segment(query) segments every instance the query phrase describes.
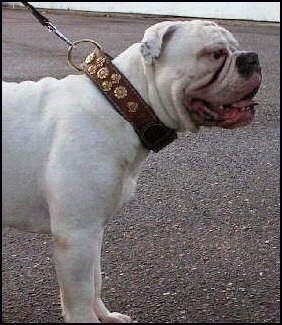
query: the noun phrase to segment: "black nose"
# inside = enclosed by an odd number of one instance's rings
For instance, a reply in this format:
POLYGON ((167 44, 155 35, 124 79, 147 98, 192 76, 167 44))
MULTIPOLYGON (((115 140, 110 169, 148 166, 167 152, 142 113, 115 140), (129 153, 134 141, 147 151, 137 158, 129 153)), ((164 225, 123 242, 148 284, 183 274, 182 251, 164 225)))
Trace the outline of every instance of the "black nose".
POLYGON ((236 64, 238 71, 240 75, 247 78, 248 77, 254 72, 260 72, 261 70, 257 53, 253 52, 242 52, 240 53, 239 53, 236 60, 236 64))

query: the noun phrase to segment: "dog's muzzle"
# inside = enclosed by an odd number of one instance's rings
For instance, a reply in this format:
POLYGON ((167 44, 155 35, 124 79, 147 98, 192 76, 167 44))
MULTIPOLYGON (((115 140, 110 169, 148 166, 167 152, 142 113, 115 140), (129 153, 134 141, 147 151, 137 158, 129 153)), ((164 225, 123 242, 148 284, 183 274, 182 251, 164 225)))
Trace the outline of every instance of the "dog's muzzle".
POLYGON ((218 79, 222 81, 221 74, 227 79, 228 75, 222 65, 215 73, 210 82, 193 93, 186 103, 187 110, 195 124, 199 126, 216 126, 224 128, 233 128, 247 125, 253 120, 255 113, 254 107, 258 104, 253 99, 259 88, 262 80, 261 69, 257 53, 253 52, 239 51, 233 53, 234 57, 234 69, 230 68, 232 61, 227 65, 230 78, 223 86, 218 79), (214 92, 217 87, 223 87, 224 91, 214 92), (237 75, 237 78, 232 77, 237 75))

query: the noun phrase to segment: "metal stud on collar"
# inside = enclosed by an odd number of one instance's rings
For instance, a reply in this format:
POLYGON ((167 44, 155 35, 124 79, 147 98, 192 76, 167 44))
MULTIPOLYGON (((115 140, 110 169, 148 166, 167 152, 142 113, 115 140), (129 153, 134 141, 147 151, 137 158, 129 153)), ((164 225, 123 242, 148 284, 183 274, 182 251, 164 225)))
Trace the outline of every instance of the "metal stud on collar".
POLYGON ((69 65, 73 68, 81 72, 83 69, 75 64, 73 63, 71 55, 74 48, 75 47, 79 44, 82 43, 91 43, 95 45, 96 49, 103 51, 103 49, 101 45, 97 42, 93 40, 89 39, 82 39, 80 40, 74 41, 69 47, 68 49, 67 58, 69 65))

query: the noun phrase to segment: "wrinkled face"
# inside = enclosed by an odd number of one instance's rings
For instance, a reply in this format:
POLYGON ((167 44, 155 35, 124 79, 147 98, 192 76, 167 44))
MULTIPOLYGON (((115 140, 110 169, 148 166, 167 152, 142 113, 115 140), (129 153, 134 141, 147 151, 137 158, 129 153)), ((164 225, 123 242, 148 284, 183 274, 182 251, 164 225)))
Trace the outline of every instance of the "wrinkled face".
MULTIPOLYGON (((261 82, 261 70, 257 54, 253 52, 240 51, 238 44, 230 32, 212 22, 198 20, 190 22, 176 22, 164 23, 156 34, 161 35, 161 29, 166 29, 159 47, 160 53, 149 63, 154 65, 155 85, 164 106, 172 105, 174 109, 173 119, 180 119, 180 129, 191 128, 191 122, 194 126, 217 126, 225 128, 233 128, 249 124, 254 116, 256 102, 252 99, 257 92, 261 82)), ((143 46, 143 55, 145 59, 150 57, 150 42, 146 43, 146 37, 144 37, 147 48, 143 46)))

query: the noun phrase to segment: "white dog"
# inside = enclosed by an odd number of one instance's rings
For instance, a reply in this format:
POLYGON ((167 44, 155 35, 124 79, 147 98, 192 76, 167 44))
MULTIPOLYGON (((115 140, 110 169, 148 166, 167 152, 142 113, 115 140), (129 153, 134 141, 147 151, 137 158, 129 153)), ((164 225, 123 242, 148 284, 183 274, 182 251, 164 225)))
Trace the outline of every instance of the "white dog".
MULTIPOLYGON (((61 292, 65 321, 74 323, 121 322, 131 322, 130 317, 117 313, 110 313, 101 300, 101 285, 100 256, 104 225, 118 210, 134 191, 136 180, 142 163, 148 154, 131 125, 117 113, 86 75, 70 75, 63 79, 45 78, 37 82, 3 83, 3 216, 6 225, 33 232, 53 233, 55 264, 61 292)), ((257 53, 239 51, 238 44, 230 32, 212 22, 196 20, 189 22, 165 22, 156 24, 146 30, 142 42, 134 44, 112 61, 126 76, 164 124, 178 131, 197 131, 201 125, 231 128, 248 124, 253 119, 255 103, 252 99, 259 87, 261 80, 260 68, 257 53)))

